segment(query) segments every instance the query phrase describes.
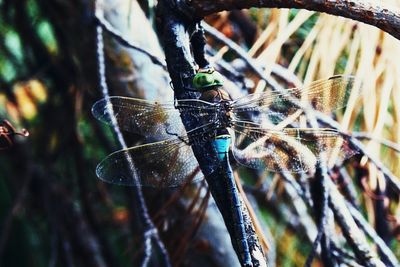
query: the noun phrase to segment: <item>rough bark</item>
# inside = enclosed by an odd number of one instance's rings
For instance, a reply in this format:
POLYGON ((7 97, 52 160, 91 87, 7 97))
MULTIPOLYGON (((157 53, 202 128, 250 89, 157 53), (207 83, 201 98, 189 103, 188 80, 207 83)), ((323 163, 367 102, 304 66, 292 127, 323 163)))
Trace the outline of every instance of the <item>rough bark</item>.
POLYGON ((179 1, 182 7, 181 10, 186 14, 191 14, 202 17, 218 12, 226 10, 245 9, 253 7, 276 8, 289 8, 304 9, 326 13, 351 19, 375 26, 390 34, 400 40, 400 11, 394 7, 381 4, 373 4, 366 1, 360 1, 354 0, 350 1, 336 0, 327 0, 323 1, 317 0, 307 0, 303 1, 295 0, 183 0, 179 1))
MULTIPOLYGON (((192 87, 192 82, 195 72, 195 64, 190 45, 190 39, 198 20, 194 18, 185 18, 180 15, 174 5, 168 1, 161 1, 158 7, 161 19, 160 30, 162 31, 167 64, 168 69, 173 85, 176 99, 195 99, 199 97, 199 93, 194 91, 192 87)), ((237 230, 232 226, 233 212, 228 204, 231 196, 229 192, 224 192, 224 181, 228 177, 221 171, 215 171, 220 169, 215 150, 212 145, 210 140, 201 145, 193 144, 192 148, 202 171, 210 187, 211 192, 221 212, 231 236, 232 243, 235 250, 242 265, 248 264, 245 254, 241 249, 241 243, 235 237, 234 232, 237 230)), ((248 245, 250 249, 251 261, 254 266, 263 266, 267 264, 261 252, 262 250, 255 233, 252 223, 246 209, 242 209, 242 214, 245 219, 244 222, 248 245)), ((193 128, 200 126, 201 121, 182 115, 182 121, 186 128, 193 128)))

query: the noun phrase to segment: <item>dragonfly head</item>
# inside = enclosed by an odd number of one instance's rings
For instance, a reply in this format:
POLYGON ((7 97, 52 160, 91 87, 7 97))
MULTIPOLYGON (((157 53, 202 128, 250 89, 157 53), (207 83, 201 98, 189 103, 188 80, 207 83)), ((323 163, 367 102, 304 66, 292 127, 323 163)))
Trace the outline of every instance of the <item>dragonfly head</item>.
POLYGON ((221 74, 212 68, 204 70, 201 70, 194 76, 193 81, 193 85, 195 89, 201 92, 202 91, 208 90, 212 88, 217 86, 218 87, 223 85, 223 78, 221 74))

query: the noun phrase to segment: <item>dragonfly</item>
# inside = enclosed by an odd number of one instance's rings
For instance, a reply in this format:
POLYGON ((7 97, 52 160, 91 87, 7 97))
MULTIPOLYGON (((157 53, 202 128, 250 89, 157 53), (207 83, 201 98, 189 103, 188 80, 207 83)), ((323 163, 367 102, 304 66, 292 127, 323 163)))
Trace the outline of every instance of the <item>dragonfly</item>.
POLYGON ((120 150, 109 155, 96 167, 96 174, 102 180, 110 183, 130 186, 175 187, 187 182, 189 178, 193 181, 201 180, 205 176, 208 182, 210 190, 224 218, 234 247, 243 266, 253 266, 240 199, 228 160, 228 153, 232 144, 232 152, 237 162, 251 168, 261 168, 274 171, 305 172, 313 172, 318 162, 326 159, 326 155, 345 158, 349 157, 353 152, 339 133, 333 129, 309 128, 302 118, 305 112, 312 110, 328 113, 345 106, 355 79, 350 76, 334 76, 328 79, 316 81, 306 87, 289 89, 282 92, 270 91, 252 94, 233 100, 224 89, 221 79, 212 71, 208 73, 197 73, 193 81, 194 87, 202 93, 199 99, 182 99, 169 103, 165 103, 118 96, 101 99, 93 105, 92 112, 95 117, 105 123, 145 137, 147 142, 144 144, 120 150), (200 146, 205 154, 207 164, 201 164, 201 173, 194 153, 200 146), (208 164, 214 160, 218 164, 208 164), (207 153, 209 148, 214 153, 207 153))
POLYGON ((191 147, 212 140, 221 160, 231 147, 232 153, 237 162, 247 167, 265 169, 278 172, 287 171, 297 173, 312 172, 318 162, 324 159, 321 154, 345 159, 357 152, 352 150, 347 141, 335 129, 325 128, 311 128, 304 124, 304 114, 307 109, 330 114, 335 110, 345 107, 354 83, 354 76, 338 75, 326 79, 315 81, 307 86, 288 89, 282 92, 270 91, 252 94, 233 100, 229 96, 223 89, 221 84, 217 84, 211 89, 203 91, 200 99, 183 99, 165 103, 120 96, 113 96, 99 100, 92 106, 92 114, 99 120, 109 125, 118 125, 121 130, 144 136, 147 142, 144 144, 120 150, 109 155, 97 165, 96 174, 101 180, 115 184, 131 186, 172 187, 181 185, 190 177, 195 181, 200 181, 203 177, 191 147), (191 125, 183 125, 182 119, 196 122, 191 125), (214 92, 211 98, 206 95, 214 92))

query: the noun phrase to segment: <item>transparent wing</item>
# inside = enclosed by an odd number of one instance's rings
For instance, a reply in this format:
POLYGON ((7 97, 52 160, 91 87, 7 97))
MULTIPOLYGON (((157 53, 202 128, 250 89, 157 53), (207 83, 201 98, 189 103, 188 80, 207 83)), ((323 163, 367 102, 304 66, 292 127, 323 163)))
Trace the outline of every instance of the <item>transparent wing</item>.
POLYGON ((117 151, 107 156, 103 161, 99 163, 96 169, 97 176, 103 181, 115 184, 131 186, 173 187, 181 184, 188 180, 196 181, 202 179, 203 176, 198 166, 197 161, 194 156, 191 147, 181 140, 177 138, 137 146, 128 149, 117 151))
POLYGON ((240 121, 251 121, 259 124, 276 125, 287 121, 286 125, 295 121, 302 112, 295 103, 289 100, 290 98, 324 113, 329 113, 346 105, 349 96, 352 91, 356 94, 361 94, 353 88, 354 82, 354 77, 339 75, 323 80, 319 80, 312 83, 309 86, 289 89, 283 93, 279 93, 274 91, 252 94, 246 96, 233 101, 232 106, 232 110, 234 115, 234 119, 240 121))
MULTIPOLYGON (((146 137, 150 140, 159 140, 168 139, 174 136, 181 136, 185 135, 185 129, 182 123, 180 111, 174 107, 174 103, 161 103, 148 101, 140 99, 126 97, 114 96, 107 99, 102 99, 95 103, 92 108, 93 115, 99 120, 107 124, 112 125, 115 123, 123 130, 142 135, 146 137)), ((194 121, 193 125, 197 125, 209 122, 216 119, 216 105, 198 100, 178 100, 177 107, 182 110, 182 116, 190 117, 188 121, 194 121)))
POLYGON ((235 132, 235 139, 233 149, 233 154, 238 162, 246 166, 253 168, 265 168, 269 170, 281 172, 286 171, 299 173, 302 172, 314 171, 316 163, 321 160, 327 161, 347 158, 358 152, 350 148, 349 143, 344 139, 340 135, 337 131, 330 129, 296 128, 286 128, 281 131, 266 130, 243 122, 239 123, 235 122, 232 127, 235 132), (325 153, 325 158, 321 152, 325 153))

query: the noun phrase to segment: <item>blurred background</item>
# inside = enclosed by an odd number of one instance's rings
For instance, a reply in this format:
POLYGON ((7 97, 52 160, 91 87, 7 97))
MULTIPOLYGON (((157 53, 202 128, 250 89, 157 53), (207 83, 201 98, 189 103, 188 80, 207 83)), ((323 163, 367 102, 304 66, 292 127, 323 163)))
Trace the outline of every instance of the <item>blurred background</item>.
MULTIPOLYGON (((170 79, 163 63, 165 58, 156 29, 155 1, 108 0, 98 5, 105 18, 120 35, 160 60, 156 62, 142 51, 126 47, 107 31, 99 32, 93 17, 94 3, 90 1, 0 0, 0 127, 5 118, 20 132, 24 127, 31 134, 27 137, 9 135, 0 137, 0 266, 141 266, 150 247, 149 266, 162 266, 159 260, 164 251, 157 243, 161 239, 167 250, 173 266, 239 266, 225 227, 212 199, 207 197, 207 184, 164 190, 143 188, 144 202, 138 197, 136 189, 106 184, 97 179, 95 173, 96 164, 108 154, 120 148, 110 128, 95 121, 90 111, 94 102, 103 97, 100 82, 97 47, 103 36, 107 83, 111 95, 123 95, 155 100, 173 100, 173 91, 169 85, 170 79), (145 243, 143 234, 148 226, 139 208, 146 204, 148 215, 159 231, 160 239, 151 239, 150 244, 145 243)), ((226 88, 234 98, 265 88, 265 84, 230 46, 215 37, 211 32, 220 31, 226 39, 233 41, 270 77, 285 87, 299 86, 337 74, 353 74, 362 84, 363 94, 334 116, 344 130, 352 132, 393 175, 394 179, 400 178, 400 67, 398 59, 400 42, 376 28, 347 19, 303 10, 273 9, 251 9, 219 13, 204 19, 210 25, 211 35, 207 30, 209 58, 228 80, 226 88)), ((257 231, 262 244, 269 248, 267 253, 271 266, 303 266, 317 231, 309 208, 278 173, 257 173, 237 166, 235 170, 243 185, 242 193, 257 225, 257 231)), ((400 219, 399 196, 387 183, 381 171, 361 154, 345 162, 336 183, 346 199, 352 198, 366 219, 395 255, 399 259, 400 219)), ((128 144, 133 145, 143 141, 140 137, 125 135, 128 144)), ((385 1, 399 7, 399 1, 385 1)), ((342 238, 338 237, 338 243, 346 247, 342 238)), ((297 184, 306 184, 304 176, 297 184)), ((313 266, 321 266, 317 259, 313 266)))

